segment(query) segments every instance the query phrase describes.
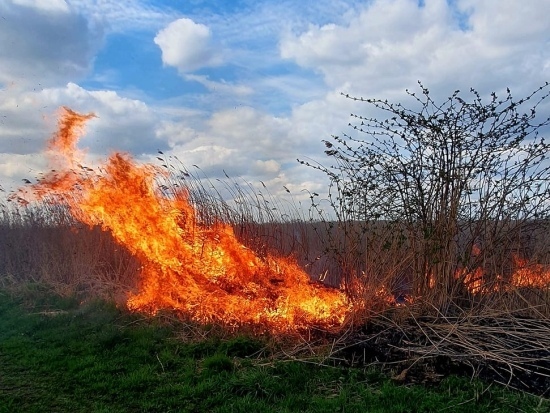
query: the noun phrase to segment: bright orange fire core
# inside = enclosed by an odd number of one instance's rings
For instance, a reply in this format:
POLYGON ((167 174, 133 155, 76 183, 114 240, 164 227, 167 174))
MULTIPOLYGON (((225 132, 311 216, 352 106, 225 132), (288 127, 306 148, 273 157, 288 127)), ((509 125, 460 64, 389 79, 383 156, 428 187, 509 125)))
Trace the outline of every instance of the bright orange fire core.
POLYGON ((35 195, 64 201, 76 219, 90 226, 97 225, 111 232, 116 240, 133 254, 142 264, 139 291, 128 298, 127 305, 132 310, 154 313, 161 309, 173 309, 178 310, 201 322, 220 322, 231 325, 252 323, 265 326, 275 332, 315 326, 334 328, 340 327, 351 308, 343 293, 311 282, 309 276, 291 260, 270 256, 260 258, 237 241, 231 226, 223 223, 207 226, 199 223, 193 208, 184 192, 172 199, 161 194, 155 184, 155 179, 161 172, 157 167, 147 164, 138 164, 127 154, 113 153, 98 174, 78 164, 81 157, 76 145, 84 125, 94 114, 83 115, 63 107, 57 132, 49 142, 50 155, 57 168, 32 188, 35 195))

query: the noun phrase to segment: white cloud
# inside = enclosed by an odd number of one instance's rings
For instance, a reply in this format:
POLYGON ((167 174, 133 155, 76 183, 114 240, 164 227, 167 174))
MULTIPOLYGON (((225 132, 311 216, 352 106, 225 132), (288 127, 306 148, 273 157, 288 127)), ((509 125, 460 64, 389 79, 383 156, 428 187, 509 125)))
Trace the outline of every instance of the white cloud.
POLYGON ((520 51, 527 44, 539 43, 541 39, 541 33, 548 41, 548 33, 550 29, 550 22, 546 17, 550 11, 550 2, 546 0, 538 1, 536 5, 510 0, 486 0, 482 1, 470 0, 461 0, 456 4, 462 12, 469 14, 469 25, 472 31, 481 39, 494 46, 499 45, 516 49, 520 51))
POLYGON ((410 80, 419 74, 425 75, 429 73, 429 66, 433 60, 434 52, 451 46, 457 30, 449 25, 450 16, 443 0, 427 0, 425 8, 418 7, 417 2, 409 0, 378 0, 368 5, 345 25, 328 24, 323 26, 312 26, 306 31, 300 34, 287 34, 283 37, 280 48, 282 58, 292 59, 301 66, 322 72, 329 87, 339 87, 346 83, 372 89, 385 89, 390 84, 410 85, 410 80))
POLYGON ((68 4, 63 0, 12 0, 12 3, 16 5, 34 8, 42 11, 49 12, 57 12, 68 13, 69 9, 68 4))
POLYGON ((174 143, 171 154, 176 155, 187 165, 196 164, 203 168, 214 177, 223 177, 223 170, 235 177, 248 175, 252 167, 263 176, 279 172, 281 160, 293 152, 288 140, 290 124, 287 119, 273 117, 249 107, 238 107, 213 113, 205 119, 183 119, 171 122, 165 122, 163 128, 159 132, 159 136, 174 143))
MULTIPOLYGON (((212 145, 205 145, 194 147, 191 149, 185 150, 180 152, 180 156, 182 155, 194 165, 197 165, 204 170, 229 166, 229 169, 233 169, 232 164, 239 156, 238 151, 234 148, 218 145, 210 144, 212 145)), ((221 174, 221 170, 217 173, 221 174)))
POLYGON ((0 14, 2 18, 0 26, 0 62, 0 83, 8 84, 13 81, 35 87, 40 86, 50 86, 65 82, 78 80, 91 71, 93 59, 103 42, 103 29, 101 25, 91 25, 87 19, 62 1, 43 1, 20 0, 12 3, 0 1, 0 14))
MULTIPOLYGON (((158 126, 156 132, 157 136, 167 143, 172 147, 185 144, 186 142, 193 141, 199 136, 199 130, 202 128, 193 121, 195 116, 191 115, 185 118, 187 120, 181 121, 169 119, 161 121, 158 126)), ((182 116, 175 115, 171 116, 176 120, 182 116)))
POLYGON ((192 72, 200 68, 214 66, 221 64, 222 60, 220 55, 216 50, 211 43, 211 34, 210 30, 207 26, 193 22, 192 20, 185 18, 181 18, 171 23, 157 34, 153 41, 160 47, 162 54, 162 60, 165 65, 176 67, 180 73, 185 73, 192 72))
POLYGON ((239 96, 245 96, 253 94, 253 89, 251 87, 243 85, 237 85, 229 83, 223 80, 221 81, 215 81, 209 80, 208 76, 196 75, 189 74, 184 76, 186 80, 198 82, 207 88, 211 92, 218 94, 227 94, 239 96))
MULTIPOLYGON (((291 59, 299 65, 322 73, 328 86, 332 88, 341 88, 345 83, 356 93, 386 94, 414 86, 416 80, 422 80, 429 85, 445 85, 445 94, 458 87, 473 87, 490 90, 499 84, 501 88, 523 82, 518 76, 532 74, 529 67, 522 67, 525 58, 540 59, 540 53, 547 54, 550 29, 549 19, 540 18, 550 7, 550 2, 546 0, 529 7, 517 1, 492 1, 480 2, 465 0, 457 2, 460 12, 468 18, 465 31, 452 6, 444 0, 427 0, 422 8, 416 0, 377 0, 367 4, 357 15, 352 15, 346 24, 312 25, 302 33, 288 33, 282 38, 280 49, 282 58, 291 59)), ((540 73, 533 82, 540 83, 550 73, 540 73)))
POLYGON ((290 125, 287 119, 275 117, 249 107, 239 107, 220 111, 213 114, 208 123, 209 128, 211 133, 220 138, 230 141, 233 145, 241 147, 249 145, 269 153, 285 151, 285 153, 287 148, 280 147, 287 141, 290 125))
POLYGON ((159 136, 174 143, 172 149, 164 154, 174 156, 190 170, 217 182, 217 179, 226 180, 224 172, 228 174, 231 180, 251 182, 256 189, 266 191, 260 183, 261 180, 271 195, 286 197, 290 196, 282 186, 286 186, 297 200, 308 200, 308 193, 301 191, 306 188, 313 192, 322 192, 326 185, 322 176, 311 169, 299 165, 295 159, 313 151, 315 146, 321 146, 319 140, 327 135, 323 129, 326 119, 320 121, 314 107, 304 111, 297 110, 291 117, 277 117, 250 107, 238 107, 212 113, 205 118, 194 115, 169 122, 165 122, 159 136), (319 126, 319 135, 313 136, 307 130, 306 121, 319 126), (194 170, 193 165, 200 166, 200 171, 194 170))
POLYGON ((251 172, 255 175, 275 174, 279 174, 281 170, 281 166, 280 163, 272 159, 267 160, 255 160, 252 164, 251 172))

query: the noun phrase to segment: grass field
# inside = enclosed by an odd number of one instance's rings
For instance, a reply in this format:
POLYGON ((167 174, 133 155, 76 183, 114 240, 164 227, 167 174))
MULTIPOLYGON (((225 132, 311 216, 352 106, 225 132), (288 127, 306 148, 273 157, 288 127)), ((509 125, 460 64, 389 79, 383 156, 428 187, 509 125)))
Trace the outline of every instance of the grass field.
POLYGON ((407 386, 398 384, 374 368, 346 368, 330 365, 330 360, 315 359, 299 360, 295 357, 281 357, 285 345, 266 338, 262 339, 225 334, 213 326, 191 326, 166 316, 147 318, 119 309, 112 303, 105 301, 80 302, 74 298, 61 297, 40 286, 28 285, 15 291, 0 290, 0 413, 32 412, 299 412, 550 412, 550 401, 481 382, 452 376, 433 386, 407 386))

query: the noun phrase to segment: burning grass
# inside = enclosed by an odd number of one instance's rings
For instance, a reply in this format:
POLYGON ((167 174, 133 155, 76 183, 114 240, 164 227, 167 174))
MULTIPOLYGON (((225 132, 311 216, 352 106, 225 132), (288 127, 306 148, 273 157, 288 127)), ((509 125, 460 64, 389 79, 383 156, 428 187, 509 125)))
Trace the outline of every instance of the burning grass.
POLYGON ((115 241, 129 252, 140 264, 138 290, 131 293, 127 301, 128 308, 152 314, 163 309, 173 309, 202 322, 217 322, 232 326, 243 324, 253 324, 281 332, 317 326, 328 329, 339 328, 352 308, 344 293, 313 282, 309 277, 292 259, 273 255, 268 251, 262 257, 239 242, 231 225, 210 213, 205 214, 200 205, 193 205, 189 187, 158 185, 156 179, 171 178, 166 172, 150 164, 138 164, 126 154, 113 153, 98 172, 81 166, 82 155, 76 146, 82 127, 94 115, 81 115, 65 108, 57 132, 49 142, 49 155, 54 169, 37 183, 18 195, 23 202, 40 202, 64 207, 74 220, 90 227, 96 226, 110 233, 115 241))
POLYGON ((53 171, 13 196, 18 206, 4 207, 0 243, 0 283, 5 287, 26 282, 44 282, 67 296, 88 298, 92 295, 111 298, 131 310, 151 316, 168 310, 195 322, 276 335, 292 334, 312 349, 311 337, 323 336, 323 342, 332 341, 332 348, 325 360, 357 364, 381 363, 401 369, 396 376, 405 380, 416 366, 426 366, 433 362, 449 368, 471 364, 473 376, 483 370, 488 378, 548 396, 550 369, 550 308, 547 236, 541 230, 547 223, 523 228, 531 238, 525 249, 499 251, 484 261, 472 250, 464 267, 457 270, 452 284, 441 285, 432 277, 421 294, 411 289, 415 258, 395 227, 383 222, 336 222, 322 219, 306 222, 297 210, 275 210, 282 205, 248 185, 224 183, 229 202, 216 190, 205 189, 204 178, 192 174, 173 159, 166 160, 163 167, 137 163, 126 154, 114 153, 99 169, 82 167, 82 154, 76 145, 85 122, 94 117, 65 110, 58 132, 48 145, 53 171))

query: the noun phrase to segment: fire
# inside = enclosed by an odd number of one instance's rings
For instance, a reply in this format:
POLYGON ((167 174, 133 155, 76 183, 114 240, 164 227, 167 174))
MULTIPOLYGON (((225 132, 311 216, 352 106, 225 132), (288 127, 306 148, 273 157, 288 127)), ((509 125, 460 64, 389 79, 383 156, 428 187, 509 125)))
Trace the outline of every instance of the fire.
MULTIPOLYGON (((76 219, 89 226, 98 226, 112 233, 114 238, 141 262, 138 291, 129 294, 126 305, 131 310, 153 314, 164 309, 176 310, 199 322, 218 322, 227 325, 253 324, 277 332, 318 327, 329 329, 340 329, 353 308, 343 292, 312 282, 307 274, 291 259, 268 255, 260 257, 238 241, 231 226, 219 221, 208 225, 200 220, 185 189, 179 189, 168 196, 156 184, 157 179, 167 173, 155 165, 137 163, 126 153, 113 153, 101 167, 92 169, 81 166, 85 154, 76 147, 85 125, 95 115, 78 113, 63 107, 57 131, 49 142, 47 154, 52 168, 26 195, 47 202, 57 202, 67 206, 76 219)), ((457 271, 456 275, 472 294, 486 293, 518 287, 548 288, 550 284, 550 268, 542 265, 532 265, 516 256, 514 273, 508 277, 497 276, 492 284, 486 281, 483 268, 457 271)), ((401 301, 382 285, 375 295, 389 306, 412 302, 416 297, 405 296, 401 301)), ((435 288, 435 277, 430 279, 430 288, 435 288)))
POLYGON ((550 268, 541 264, 532 264, 527 260, 515 255, 513 257, 514 269, 510 277, 505 281, 503 275, 497 275, 494 282, 490 283, 486 281, 483 268, 479 267, 470 272, 460 271, 456 274, 456 278, 462 278, 465 285, 472 294, 485 293, 507 290, 514 288, 522 288, 526 287, 542 289, 550 287, 550 268))
POLYGON ((308 275, 292 260, 271 256, 261 258, 238 241, 231 226, 222 222, 207 226, 200 222, 186 192, 182 189, 174 196, 168 197, 162 194, 154 183, 162 170, 150 164, 138 164, 127 154, 114 152, 100 169, 93 171, 80 165, 82 155, 76 145, 86 122, 95 116, 79 114, 64 107, 59 122, 59 129, 49 142, 49 154, 55 168, 31 189, 34 195, 67 204, 73 217, 90 226, 98 225, 111 232, 117 241, 131 252, 141 263, 139 290, 128 297, 127 305, 130 310, 154 313, 162 309, 175 309, 200 322, 219 322, 230 325, 253 324, 262 325, 274 331, 281 331, 312 327, 335 328, 341 326, 350 310, 350 306, 343 292, 312 283, 308 275))
POLYGON ((511 282, 513 286, 520 287, 549 288, 550 284, 550 268, 546 267, 541 264, 530 264, 527 260, 523 259, 518 256, 514 256, 514 261, 516 269, 512 276, 511 282))

